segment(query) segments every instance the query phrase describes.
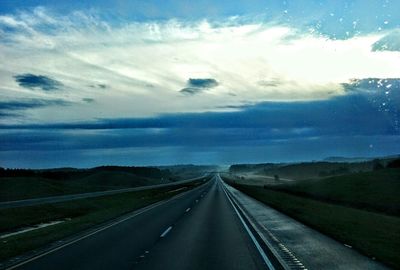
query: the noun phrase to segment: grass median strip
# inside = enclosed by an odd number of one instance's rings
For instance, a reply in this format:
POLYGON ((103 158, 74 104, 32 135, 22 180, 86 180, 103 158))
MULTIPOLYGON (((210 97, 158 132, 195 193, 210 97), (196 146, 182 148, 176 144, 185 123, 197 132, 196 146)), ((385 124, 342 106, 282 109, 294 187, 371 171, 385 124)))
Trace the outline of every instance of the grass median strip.
POLYGON ((204 182, 201 180, 172 187, 166 187, 149 190, 131 192, 59 203, 47 204, 36 206, 13 208, 0 210, 0 233, 3 233, 38 224, 50 222, 57 220, 64 220, 64 222, 51 226, 4 238, 0 240, 0 259, 1 261, 48 244, 107 221, 161 200, 166 199, 199 185, 204 182))
POLYGON ((262 202, 322 232, 335 238, 341 242, 354 247, 370 257, 374 257, 394 268, 399 268, 400 262, 400 258, 398 255, 400 252, 400 219, 399 217, 376 213, 353 208, 320 201, 277 191, 270 190, 259 187, 243 185, 234 185, 234 187, 262 202))

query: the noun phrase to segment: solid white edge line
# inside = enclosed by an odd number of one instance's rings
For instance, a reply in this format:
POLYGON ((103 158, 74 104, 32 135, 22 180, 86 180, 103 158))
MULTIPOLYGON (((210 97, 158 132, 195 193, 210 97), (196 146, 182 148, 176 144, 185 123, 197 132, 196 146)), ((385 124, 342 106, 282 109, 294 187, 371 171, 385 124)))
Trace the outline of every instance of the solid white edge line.
POLYGON ((172 228, 172 226, 170 226, 159 236, 162 238, 166 236, 170 231, 172 228))
POLYGON ((153 204, 138 210, 135 210, 139 212, 137 212, 132 215, 117 221, 116 222, 103 227, 96 230, 90 233, 62 245, 50 250, 40 254, 32 257, 15 265, 6 268, 6 270, 10 270, 15 269, 21 266, 38 259, 59 250, 75 243, 91 236, 123 222, 130 219, 135 217, 150 210, 154 208, 165 204, 175 199, 179 198, 183 196, 188 192, 196 190, 196 189, 202 187, 200 186, 190 190, 182 193, 172 197, 164 201, 157 202, 153 204))
MULTIPOLYGON (((251 239, 255 245, 257 249, 264 261, 268 268, 268 269, 273 270, 275 270, 274 266, 272 264, 254 236, 245 222, 238 211, 236 207, 231 200, 221 182, 220 183, 221 186, 222 184, 222 188, 230 203, 235 211, 236 214, 239 218, 246 231, 249 235, 251 239)), ((221 181, 220 179, 218 180, 221 181)))

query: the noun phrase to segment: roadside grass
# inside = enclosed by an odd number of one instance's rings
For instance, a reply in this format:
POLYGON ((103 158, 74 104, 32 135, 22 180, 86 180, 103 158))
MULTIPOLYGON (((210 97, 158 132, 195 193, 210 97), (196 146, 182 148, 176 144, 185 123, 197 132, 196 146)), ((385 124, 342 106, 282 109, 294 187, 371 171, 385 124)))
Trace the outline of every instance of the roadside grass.
POLYGON ((75 188, 70 186, 66 182, 56 181, 40 177, 5 177, 0 179, 0 201, 8 201, 47 196, 68 194, 74 192, 75 188))
POLYGON ((51 179, 38 176, 6 177, 0 177, 0 201, 7 201, 27 199, 41 197, 54 196, 90 192, 108 190, 134 187, 157 184, 161 184, 161 180, 142 177, 127 172, 111 171, 100 171, 70 179, 51 179))
POLYGON ((391 216, 320 201, 290 194, 284 192, 271 190, 253 186, 241 185, 232 185, 236 188, 262 202, 318 230, 323 233, 332 237, 343 243, 350 245, 370 257, 374 257, 392 267, 399 268, 400 264, 400 218, 395 216, 391 216))
POLYGON ((286 184, 274 185, 266 185, 266 188, 273 190, 285 192, 291 194, 338 204, 380 213, 400 216, 400 169, 383 169, 377 171, 351 174, 315 180, 304 180, 286 184))
POLYGON ((10 258, 41 247, 45 245, 67 237, 79 232, 113 219, 161 200, 169 198, 177 194, 193 188, 203 183, 204 179, 171 187, 166 187, 149 190, 139 191, 78 200, 66 202, 34 206, 5 209, 0 209, 0 231, 4 233, 6 231, 11 231, 31 225, 64 219, 64 222, 51 226, 4 238, 0 240, 0 261, 10 258))

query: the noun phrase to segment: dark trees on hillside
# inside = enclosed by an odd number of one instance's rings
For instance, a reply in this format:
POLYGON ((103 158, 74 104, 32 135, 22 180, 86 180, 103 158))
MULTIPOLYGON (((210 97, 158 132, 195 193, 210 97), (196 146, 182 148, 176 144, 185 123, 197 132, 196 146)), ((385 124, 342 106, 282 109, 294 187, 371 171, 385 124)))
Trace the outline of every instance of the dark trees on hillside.
POLYGON ((396 159, 388 163, 387 168, 400 168, 400 159, 396 159))
POLYGON ((384 169, 384 167, 379 159, 375 159, 371 162, 373 162, 373 171, 375 171, 379 170, 384 169))

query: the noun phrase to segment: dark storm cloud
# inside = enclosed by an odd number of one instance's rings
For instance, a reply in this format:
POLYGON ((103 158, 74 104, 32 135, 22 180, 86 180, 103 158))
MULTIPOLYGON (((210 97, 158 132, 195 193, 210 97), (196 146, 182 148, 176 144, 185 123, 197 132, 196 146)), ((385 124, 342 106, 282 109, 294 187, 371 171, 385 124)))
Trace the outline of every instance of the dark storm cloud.
MULTIPOLYGON (((365 135, 382 134, 391 135, 398 134, 399 130, 400 91, 386 91, 382 91, 378 89, 372 90, 365 87, 361 90, 348 90, 348 94, 327 100, 300 102, 267 102, 245 106, 240 111, 226 112, 217 112, 170 114, 147 118, 135 118, 101 119, 89 122, 33 125, 0 125, 2 129, 12 128, 19 129, 84 129, 88 130, 103 129, 140 129, 153 128, 160 129, 164 128, 169 129, 176 128, 189 129, 193 128, 204 129, 238 128, 249 129, 260 129, 271 130, 270 134, 278 134, 281 130, 283 135, 288 131, 298 132, 305 129, 313 131, 310 135, 316 136, 333 135, 365 135)), ((350 85, 349 89, 355 85, 350 85)))
POLYGON ((62 106, 69 105, 70 103, 66 101, 58 99, 56 100, 33 99, 32 99, 22 99, 22 100, 0 101, 0 110, 20 110, 50 106, 62 106))
MULTIPOLYGON (((399 117, 400 103, 400 78, 367 78, 365 79, 358 79, 351 82, 343 85, 346 91, 351 94, 356 94, 366 99, 372 107, 377 108, 381 111, 383 111, 390 115, 394 116, 397 118, 399 117)), ((358 104, 353 104, 354 107, 358 104)))
POLYGON ((62 83, 56 80, 46 76, 42 75, 36 75, 28 73, 24 74, 22 74, 14 76, 15 79, 18 84, 22 87, 31 89, 38 88, 39 88, 45 91, 57 90, 58 89, 62 86, 62 83))
POLYGON ((391 32, 383 37, 372 45, 372 51, 400 51, 400 29, 391 32))
POLYGON ((6 117, 19 116, 23 115, 19 112, 29 109, 33 109, 45 107, 50 106, 66 106, 71 104, 70 102, 59 99, 54 100, 36 99, 21 99, 19 100, 0 101, 0 115, 6 117))
MULTIPOLYGON (((63 151, 71 153, 71 163, 63 165, 72 165, 75 156, 82 164, 92 164, 94 156, 107 156, 116 162, 133 162, 131 158, 135 157, 138 161, 159 162, 211 162, 210 157, 220 157, 225 162, 242 162, 251 161, 256 162, 284 160, 316 159, 331 156, 360 156, 393 154, 400 151, 400 128, 399 124, 400 114, 400 93, 397 79, 365 79, 352 82, 345 86, 348 94, 327 100, 296 102, 266 102, 242 107, 240 111, 172 114, 146 118, 101 119, 89 122, 33 125, 0 125, 0 156, 15 153, 15 163, 22 156, 26 159, 30 156, 20 154, 35 151, 43 153, 43 159, 47 158, 50 165, 53 156, 63 151)), ((15 111, 42 105, 1 102, 0 108, 15 111)), ((26 160, 41 165, 40 161, 26 160)), ((102 164, 99 159, 96 164, 102 164)))
POLYGON ((222 109, 232 109, 237 110, 242 109, 240 110, 248 108, 248 107, 252 105, 246 104, 248 105, 244 104, 246 105, 228 105, 220 106, 217 108, 222 109))
POLYGON ((66 106, 71 104, 71 102, 59 99, 54 100, 36 99, 24 99, 20 100, 2 101, 0 103, 0 110, 21 110, 51 106, 66 106))
POLYGON ((200 88, 211 88, 215 87, 219 85, 217 81, 216 80, 211 78, 201 79, 190 78, 188 81, 188 86, 200 88))
POLYGON ((6 118, 9 117, 17 117, 21 116, 21 114, 13 112, 5 112, 0 110, 0 117, 6 118))
POLYGON ((189 87, 185 88, 184 88, 180 90, 181 93, 186 94, 193 95, 197 93, 201 92, 205 89, 202 88, 189 87))
POLYGON ((82 98, 82 102, 83 101, 87 103, 92 103, 96 100, 95 99, 91 98, 82 98))
POLYGON ((92 84, 94 85, 89 85, 89 87, 93 88, 106 89, 107 87, 107 85, 105 84, 92 84))
POLYGON ((363 79, 354 79, 349 83, 344 83, 343 85, 347 91, 360 91, 369 92, 373 94, 379 94, 379 92, 386 91, 390 91, 395 89, 395 91, 400 91, 400 79, 398 78, 367 78, 363 79))
POLYGON ((192 95, 203 91, 207 89, 213 88, 219 85, 219 84, 215 79, 209 78, 190 78, 187 82, 187 87, 179 91, 183 93, 192 95))

